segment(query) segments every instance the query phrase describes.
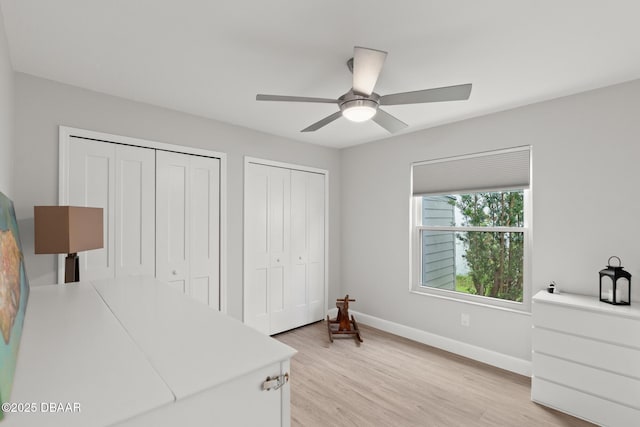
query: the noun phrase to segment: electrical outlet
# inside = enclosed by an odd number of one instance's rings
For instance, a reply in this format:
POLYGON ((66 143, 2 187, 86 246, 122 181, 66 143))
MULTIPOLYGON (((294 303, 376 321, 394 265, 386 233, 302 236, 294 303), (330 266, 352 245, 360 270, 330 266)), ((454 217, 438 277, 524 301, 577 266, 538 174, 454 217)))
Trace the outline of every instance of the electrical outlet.
POLYGON ((462 313, 461 316, 461 325, 467 327, 471 326, 470 325, 470 315, 467 313, 462 313))

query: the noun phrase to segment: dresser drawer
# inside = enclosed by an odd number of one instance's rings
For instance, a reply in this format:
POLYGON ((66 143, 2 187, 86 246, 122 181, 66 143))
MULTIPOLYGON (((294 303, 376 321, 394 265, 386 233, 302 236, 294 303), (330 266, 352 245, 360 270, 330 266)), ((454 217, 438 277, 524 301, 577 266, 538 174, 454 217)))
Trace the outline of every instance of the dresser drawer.
POLYGON ((533 348, 536 353, 541 353, 569 360, 614 372, 622 375, 634 377, 640 380, 640 350, 612 344, 555 331, 534 327, 533 332, 533 348))
POLYGON ((635 409, 587 394, 558 384, 534 377, 532 384, 532 401, 557 409, 599 425, 611 427, 623 427, 636 426, 640 417, 640 411, 635 409))
POLYGON ((534 301, 533 308, 533 326, 541 327, 609 342, 629 346, 640 349, 640 333, 633 333, 630 331, 640 331, 640 321, 632 318, 618 316, 587 310, 576 309, 569 306, 542 303, 534 301))
POLYGON ((533 357, 534 377, 570 387, 577 390, 640 410, 640 380, 631 378, 561 359, 534 352, 533 357))

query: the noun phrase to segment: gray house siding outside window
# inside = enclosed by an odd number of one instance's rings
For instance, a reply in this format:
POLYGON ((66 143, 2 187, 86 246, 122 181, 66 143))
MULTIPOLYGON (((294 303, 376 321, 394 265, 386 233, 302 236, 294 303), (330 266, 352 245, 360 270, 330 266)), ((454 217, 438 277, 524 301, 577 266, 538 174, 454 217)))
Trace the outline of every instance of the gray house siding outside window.
MULTIPOLYGON (((455 290, 456 280, 456 249, 455 232, 449 231, 429 231, 423 230, 421 238, 422 252, 422 285, 442 289, 455 290)), ((450 196, 424 196, 422 202, 422 226, 454 226, 454 204, 455 198, 450 196)))

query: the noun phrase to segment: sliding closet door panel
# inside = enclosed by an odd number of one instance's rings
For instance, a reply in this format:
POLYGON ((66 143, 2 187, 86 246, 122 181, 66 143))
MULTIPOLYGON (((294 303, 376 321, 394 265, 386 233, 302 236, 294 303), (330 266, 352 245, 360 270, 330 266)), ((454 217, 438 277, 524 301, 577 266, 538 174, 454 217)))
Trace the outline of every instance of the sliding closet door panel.
POLYGON ((70 139, 69 154, 69 206, 103 207, 104 235, 104 248, 80 253, 80 280, 91 280, 115 277, 115 267, 114 192, 110 190, 114 188, 115 176, 115 148, 114 144, 102 143, 73 137, 70 139))
POLYGON ((299 325, 323 319, 324 310, 324 175, 314 173, 292 170, 291 210, 292 280, 291 288, 294 295, 293 304, 293 313, 299 325))
POLYGON ((190 178, 189 169, 189 159, 187 155, 162 151, 156 151, 156 277, 166 282, 183 292, 187 292, 189 273, 188 254, 189 246, 189 214, 188 210, 190 201, 189 182, 190 178))
POLYGON ((247 169, 245 187, 245 252, 246 256, 244 269, 245 281, 245 307, 244 320, 246 324, 255 328, 266 334, 270 333, 269 274, 270 270, 269 241, 269 197, 270 169, 262 165, 248 164, 247 169))
POLYGON ((324 319, 325 299, 325 181, 324 175, 313 173, 307 173, 307 222, 308 256, 306 262, 307 266, 308 294, 308 322, 324 319))
POLYGON ((291 293, 289 287, 290 245, 290 173, 288 169, 276 168, 253 164, 247 166, 247 180, 245 184, 246 248, 245 272, 246 282, 246 304, 245 323, 265 333, 272 334, 292 328, 290 309, 291 293))
POLYGON ((308 323, 307 317, 308 309, 308 286, 307 281, 308 275, 307 260, 309 255, 308 224, 308 215, 307 211, 308 201, 308 173, 293 170, 291 173, 291 250, 292 278, 291 282, 292 302, 292 316, 297 325, 308 323))
POLYGON ((116 267, 116 277, 136 275, 143 275, 154 276, 155 270, 155 150, 137 147, 116 145, 116 171, 115 178, 116 184, 115 223, 116 237, 115 241, 116 267))
POLYGON ((190 256, 190 285, 189 294, 196 299, 216 309, 220 307, 219 286, 219 262, 220 250, 219 243, 220 215, 220 163, 219 159, 190 156, 190 171, 191 175, 190 196, 191 205, 190 210, 191 241, 190 256))
POLYGON ((220 163, 219 159, 161 151, 156 152, 156 276, 196 299, 216 309, 220 307, 219 285, 220 229, 220 163))
POLYGON ((294 327, 291 316, 290 261, 290 191, 291 179, 289 170, 281 168, 270 168, 268 221, 269 237, 268 242, 270 258, 269 288, 270 300, 270 333, 274 334, 294 327))

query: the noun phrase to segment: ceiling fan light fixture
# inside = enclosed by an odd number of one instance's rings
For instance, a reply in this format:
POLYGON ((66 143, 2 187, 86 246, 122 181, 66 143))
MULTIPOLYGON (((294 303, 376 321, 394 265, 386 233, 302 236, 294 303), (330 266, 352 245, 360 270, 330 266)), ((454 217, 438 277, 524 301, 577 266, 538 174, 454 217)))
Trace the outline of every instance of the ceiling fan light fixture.
POLYGON ((375 101, 367 99, 358 99, 346 101, 340 105, 343 117, 353 122, 363 122, 368 120, 375 116, 378 105, 375 101))
POLYGON ((304 102, 338 104, 339 110, 301 130, 301 132, 313 132, 338 119, 342 116, 353 122, 364 122, 371 119, 391 134, 405 129, 408 125, 379 107, 380 105, 387 106, 465 100, 469 99, 472 87, 471 83, 406 92, 388 94, 381 96, 374 92, 375 87, 387 55, 385 51, 355 46, 354 51, 354 56, 347 61, 347 65, 353 76, 351 89, 337 99, 278 95, 256 94, 256 101, 304 102))

